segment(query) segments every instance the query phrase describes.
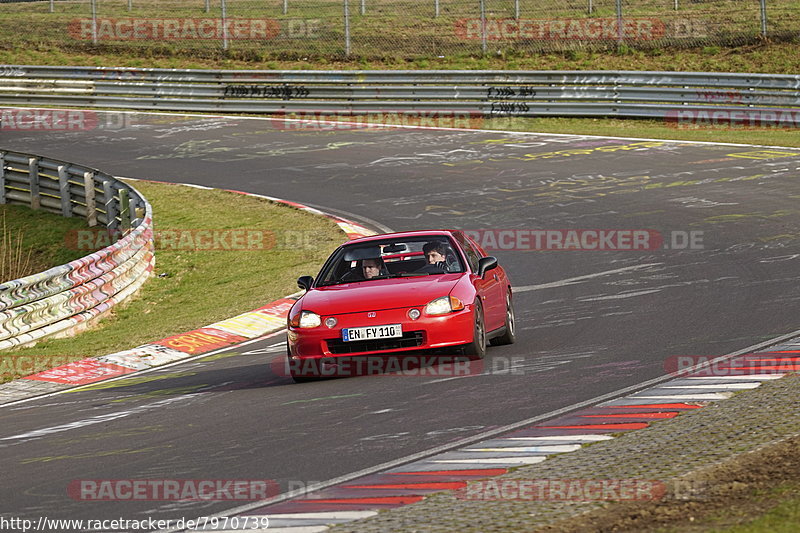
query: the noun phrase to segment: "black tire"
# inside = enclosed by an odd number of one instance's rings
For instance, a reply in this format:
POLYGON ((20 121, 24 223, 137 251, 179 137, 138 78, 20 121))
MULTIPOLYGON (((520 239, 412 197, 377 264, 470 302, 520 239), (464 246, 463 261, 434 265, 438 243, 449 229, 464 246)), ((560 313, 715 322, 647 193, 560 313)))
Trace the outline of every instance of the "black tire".
POLYGON ((511 293, 509 292, 506 297, 506 307, 505 330, 503 335, 493 338, 490 341, 491 345, 495 346, 513 344, 516 338, 515 318, 511 293))
POLYGON ((484 358, 486 354, 487 341, 487 337, 482 306, 480 300, 476 300, 474 305, 475 309, 474 314, 473 341, 463 347, 462 354, 473 360, 479 360, 484 358))

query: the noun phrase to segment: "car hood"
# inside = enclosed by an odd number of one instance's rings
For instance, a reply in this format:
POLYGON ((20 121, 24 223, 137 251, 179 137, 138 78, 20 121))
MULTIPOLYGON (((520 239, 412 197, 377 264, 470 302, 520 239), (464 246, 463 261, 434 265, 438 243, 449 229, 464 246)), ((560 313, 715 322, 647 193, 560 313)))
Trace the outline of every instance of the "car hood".
POLYGON ((337 314, 371 311, 407 307, 421 307, 436 298, 448 295, 454 286, 465 274, 455 274, 433 275, 421 277, 410 277, 358 282, 312 289, 302 297, 302 308, 323 316, 337 314))

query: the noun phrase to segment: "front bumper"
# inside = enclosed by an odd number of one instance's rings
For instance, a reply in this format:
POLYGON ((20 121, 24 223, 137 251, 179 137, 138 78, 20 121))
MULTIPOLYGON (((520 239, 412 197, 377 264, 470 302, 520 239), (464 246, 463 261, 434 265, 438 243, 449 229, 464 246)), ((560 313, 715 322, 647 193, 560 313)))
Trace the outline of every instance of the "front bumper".
POLYGON ((472 342, 474 324, 472 307, 468 306, 463 310, 437 316, 428 316, 423 313, 417 320, 411 320, 407 312, 412 308, 404 308, 375 311, 375 317, 368 317, 366 312, 351 313, 322 316, 322 324, 314 328, 300 328, 288 327, 288 343, 290 357, 311 358, 391 354, 421 350, 433 350, 466 344, 472 342), (348 328, 398 324, 402 324, 403 337, 394 339, 376 339, 346 342, 342 340, 342 328, 348 328), (332 315, 337 319, 337 325, 329 329, 325 324, 325 320, 332 315))

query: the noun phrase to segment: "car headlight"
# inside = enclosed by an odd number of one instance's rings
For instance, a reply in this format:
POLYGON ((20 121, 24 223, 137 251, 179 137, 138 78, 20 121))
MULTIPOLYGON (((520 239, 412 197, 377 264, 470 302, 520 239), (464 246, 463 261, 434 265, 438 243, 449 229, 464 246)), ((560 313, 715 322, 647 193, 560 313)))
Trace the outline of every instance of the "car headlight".
POLYGON ((425 310, 426 314, 431 315, 440 315, 464 309, 464 304, 457 298, 453 296, 444 296, 431 301, 426 305, 425 310))
POLYGON ((292 327, 303 328, 313 328, 319 326, 321 323, 321 317, 314 312, 305 310, 291 318, 290 324, 292 327))

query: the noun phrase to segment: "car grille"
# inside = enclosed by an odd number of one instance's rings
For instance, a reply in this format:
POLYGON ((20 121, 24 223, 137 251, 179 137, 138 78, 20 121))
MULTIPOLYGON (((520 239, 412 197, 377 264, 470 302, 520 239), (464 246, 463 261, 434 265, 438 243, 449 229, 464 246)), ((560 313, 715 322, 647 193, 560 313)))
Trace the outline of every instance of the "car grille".
POLYGON ((376 351, 418 347, 424 344, 423 331, 405 332, 401 338, 375 339, 345 342, 340 339, 328 339, 326 340, 329 351, 334 354, 342 354, 359 353, 376 351))

